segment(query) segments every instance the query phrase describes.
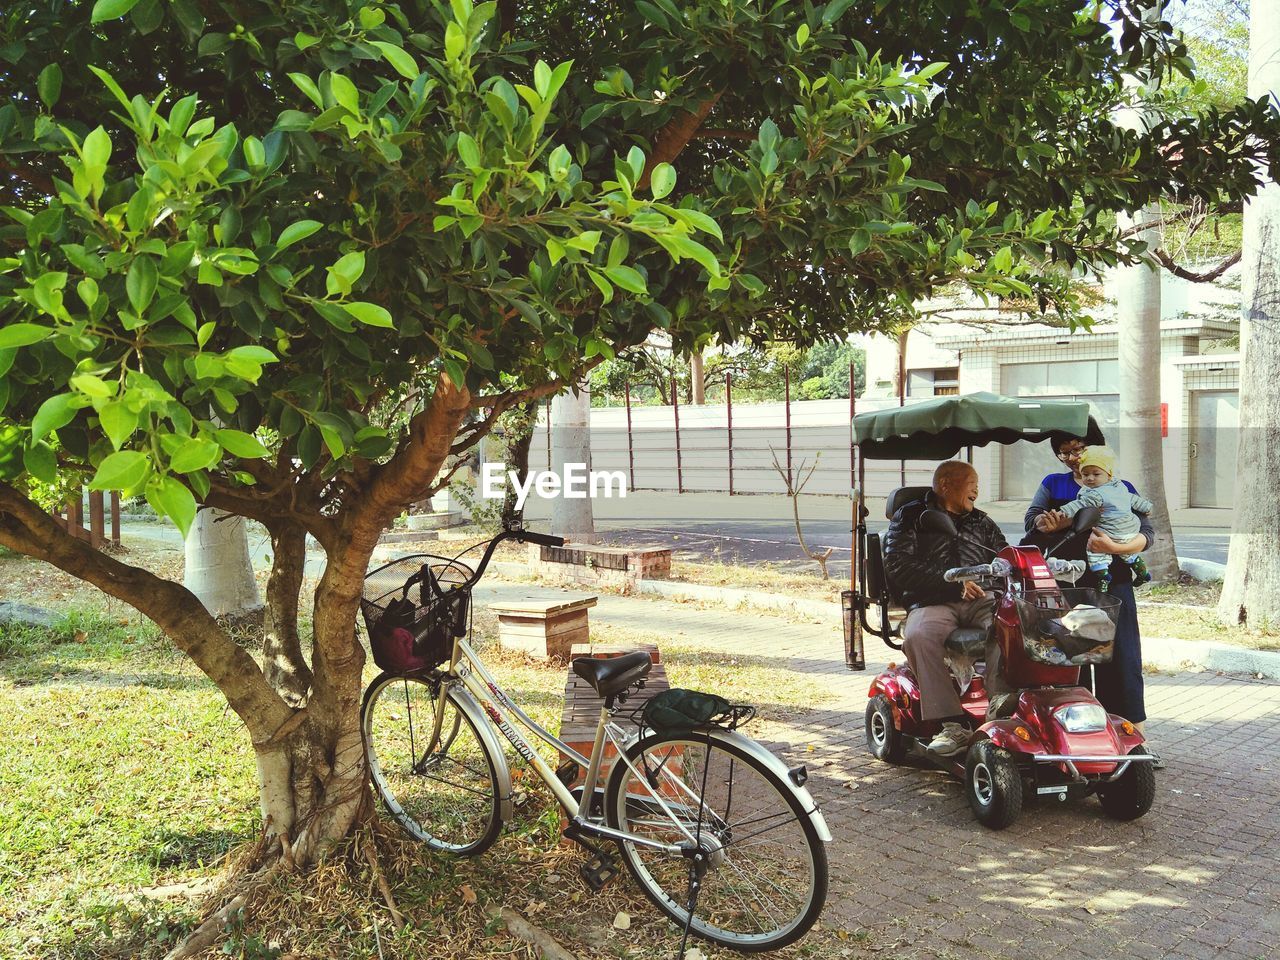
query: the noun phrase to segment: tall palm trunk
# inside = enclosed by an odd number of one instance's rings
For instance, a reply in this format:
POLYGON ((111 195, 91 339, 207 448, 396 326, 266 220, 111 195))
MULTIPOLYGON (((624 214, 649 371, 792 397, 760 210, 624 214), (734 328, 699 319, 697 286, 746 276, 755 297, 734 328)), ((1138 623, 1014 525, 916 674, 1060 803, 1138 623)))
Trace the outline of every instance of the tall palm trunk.
MULTIPOLYGON (((550 427, 552 431, 552 470, 564 478, 566 464, 585 464, 587 471, 591 469, 590 416, 591 408, 589 388, 584 384, 555 397, 552 404, 550 427)), ((551 527, 553 533, 579 543, 595 543, 596 539, 591 497, 569 498, 562 493, 553 501, 551 527)))
MULTIPOLYGON (((1179 572, 1165 489, 1161 421, 1160 333, 1162 272, 1158 267, 1140 264, 1117 268, 1113 281, 1116 294, 1119 348, 1119 439, 1112 442, 1121 449, 1124 476, 1154 505, 1150 518, 1157 538, 1144 557, 1154 580, 1175 580, 1179 572)), ((1159 206, 1153 205, 1117 219, 1122 230, 1156 221, 1159 217, 1159 206)), ((1136 129, 1145 129, 1149 117, 1137 107, 1119 112, 1116 124, 1136 129)), ((1137 236, 1153 251, 1160 243, 1158 228, 1143 229, 1137 236)))
MULTIPOLYGON (((1280 353, 1280 184, 1272 181, 1244 206, 1240 398, 1238 459, 1233 528, 1219 614, 1225 622, 1259 626, 1280 624, 1280 499, 1275 486, 1280 467, 1280 353)), ((1249 97, 1280 96, 1280 0, 1252 0, 1250 26, 1249 97)))

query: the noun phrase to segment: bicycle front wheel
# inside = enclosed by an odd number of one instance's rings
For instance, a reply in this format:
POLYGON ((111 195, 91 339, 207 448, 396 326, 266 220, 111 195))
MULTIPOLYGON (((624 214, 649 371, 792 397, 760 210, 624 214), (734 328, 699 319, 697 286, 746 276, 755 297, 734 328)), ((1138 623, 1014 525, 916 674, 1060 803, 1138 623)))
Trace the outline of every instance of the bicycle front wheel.
POLYGON ((497 767, 488 744, 459 700, 467 694, 450 687, 446 693, 438 736, 434 735, 441 680, 432 677, 400 676, 383 673, 366 690, 362 711, 362 728, 372 781, 388 812, 410 834, 435 849, 459 856, 475 856, 491 846, 502 830, 497 767))
POLYGON ((675 922, 701 938, 743 952, 776 950, 799 939, 812 927, 825 903, 828 879, 825 847, 810 817, 786 782, 768 764, 736 742, 700 732, 676 736, 650 735, 632 744, 610 773, 605 800, 606 817, 612 827, 640 837, 702 851, 707 866, 691 917, 688 908, 691 859, 630 841, 618 841, 623 860, 646 895, 675 922))

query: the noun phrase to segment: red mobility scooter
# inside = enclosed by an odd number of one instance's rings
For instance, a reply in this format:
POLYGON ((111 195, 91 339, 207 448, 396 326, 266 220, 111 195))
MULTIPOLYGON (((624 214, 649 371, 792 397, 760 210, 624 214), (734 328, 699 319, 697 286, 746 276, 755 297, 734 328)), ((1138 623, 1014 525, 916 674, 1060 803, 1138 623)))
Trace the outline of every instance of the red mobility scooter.
MULTIPOLYGON (((1079 682, 1080 666, 1110 660, 1119 600, 1097 591, 1059 585, 1059 579, 1073 583, 1084 571, 1084 562, 1045 557, 1038 547, 1010 546, 999 552, 990 563, 946 571, 951 582, 983 581, 996 587, 996 607, 991 630, 956 629, 944 644, 964 707, 974 727, 968 749, 952 757, 924 756, 963 781, 971 808, 981 824, 999 830, 1015 822, 1027 797, 1055 797, 1060 801, 1096 793, 1106 814, 1128 821, 1145 815, 1155 799, 1155 774, 1141 734, 1124 718, 1109 714, 1079 682), (990 721, 984 658, 989 637, 999 646, 1003 686, 1010 690, 990 721)), ((1084 403, 1045 401, 1035 403, 982 394, 945 399, 854 418, 855 439, 864 458, 869 450, 885 457, 948 457, 965 445, 1045 438, 1056 430, 1087 438, 1098 431, 1084 403), (875 422, 890 412, 895 422, 875 422)), ((922 721, 919 687, 908 665, 891 665, 872 681, 865 717, 866 740, 873 755, 887 762, 903 762, 912 747, 923 748, 941 728, 937 721, 922 721)), ((862 633, 869 631, 897 650, 900 622, 891 620, 896 601, 885 577, 879 537, 866 531, 862 492, 865 473, 860 462, 856 520, 859 588, 846 594, 846 652, 850 667, 863 669, 862 633), (869 607, 878 607, 878 624, 869 618, 869 607)), ((925 511, 919 521, 923 529, 948 536, 957 536, 951 517, 942 511, 925 511)), ((886 514, 891 517, 904 504, 923 497, 928 488, 895 489, 888 497, 886 514)), ((1086 509, 1076 515, 1071 532, 1048 553, 1073 536, 1083 536, 1098 521, 1098 511, 1086 509)))

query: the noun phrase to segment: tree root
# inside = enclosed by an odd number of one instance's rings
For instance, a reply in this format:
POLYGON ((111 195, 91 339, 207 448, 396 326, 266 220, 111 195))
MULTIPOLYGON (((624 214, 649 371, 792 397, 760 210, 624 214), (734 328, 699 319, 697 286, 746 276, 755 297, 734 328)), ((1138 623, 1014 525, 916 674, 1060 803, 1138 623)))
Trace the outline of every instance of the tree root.
POLYGON ((165 960, 185 960, 210 947, 222 934, 226 925, 233 915, 245 906, 250 895, 269 880, 281 868, 281 861, 277 860, 244 880, 239 893, 208 917, 190 934, 165 956, 165 960))
POLYGON ((546 930, 533 924, 517 911, 505 906, 491 905, 485 911, 491 917, 501 919, 509 933, 537 948, 545 960, 576 960, 575 956, 558 943, 546 930))
POLYGON ((397 929, 403 928, 406 922, 404 917, 399 910, 389 885, 378 863, 376 850, 372 846, 370 840, 366 838, 361 843, 362 852, 371 869, 373 876, 396 925, 397 929))

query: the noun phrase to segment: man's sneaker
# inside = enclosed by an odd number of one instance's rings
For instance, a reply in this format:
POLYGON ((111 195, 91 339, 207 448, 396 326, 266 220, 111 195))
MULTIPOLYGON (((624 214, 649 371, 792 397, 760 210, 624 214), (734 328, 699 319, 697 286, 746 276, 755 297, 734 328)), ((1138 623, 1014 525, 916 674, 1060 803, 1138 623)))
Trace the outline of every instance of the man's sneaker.
POLYGON ((1133 582, 1135 586, 1147 583, 1152 579, 1147 566, 1144 560, 1141 556, 1136 556, 1131 566, 1133 577, 1133 582))
POLYGON ((925 747, 929 752, 942 756, 951 756, 964 750, 968 745, 971 735, 971 731, 958 722, 945 722, 942 731, 925 747))

